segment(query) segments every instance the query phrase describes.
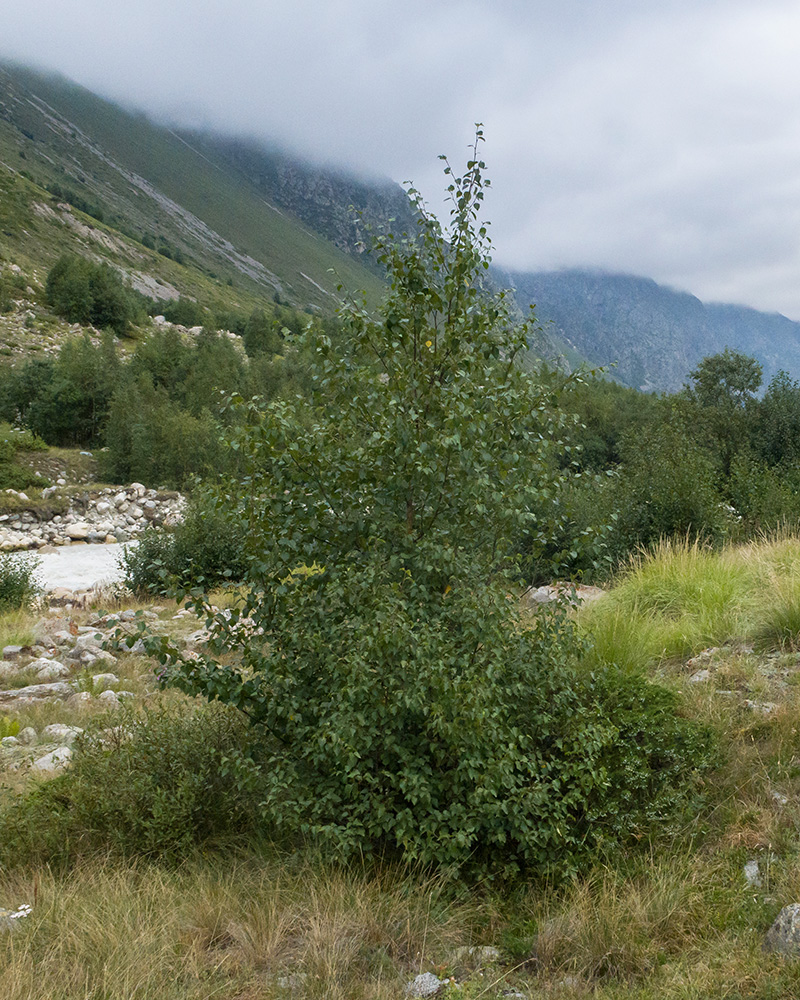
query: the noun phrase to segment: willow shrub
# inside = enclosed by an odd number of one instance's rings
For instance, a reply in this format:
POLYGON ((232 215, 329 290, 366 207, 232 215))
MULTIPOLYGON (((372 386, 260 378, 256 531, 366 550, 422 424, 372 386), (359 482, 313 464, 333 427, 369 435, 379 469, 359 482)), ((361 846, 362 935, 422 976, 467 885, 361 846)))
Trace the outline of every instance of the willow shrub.
MULTIPOLYGON (((517 571, 507 554, 524 531, 532 554, 550 543, 553 527, 548 501, 560 488, 557 454, 565 419, 553 393, 516 362, 527 347, 527 326, 514 324, 506 296, 485 283, 489 244, 478 216, 485 188, 476 153, 459 179, 448 168, 451 226, 445 232, 417 198, 417 232, 377 239, 377 253, 389 272, 390 291, 377 318, 355 303, 342 310, 343 334, 335 344, 318 328, 301 335, 311 361, 312 396, 244 405, 228 442, 248 463, 247 480, 231 484, 228 503, 242 503, 249 528, 247 577, 240 606, 208 618, 214 652, 194 659, 162 646, 167 678, 185 690, 238 706, 261 735, 263 813, 274 830, 313 836, 344 856, 376 851, 428 864, 470 866, 475 872, 569 871, 585 851, 626 838, 673 805, 702 755, 703 738, 677 720, 663 696, 640 680, 579 677, 572 670, 576 639, 562 608, 542 612, 533 628, 522 628, 508 588, 517 571)), ((210 610, 201 594, 197 610, 210 610)))

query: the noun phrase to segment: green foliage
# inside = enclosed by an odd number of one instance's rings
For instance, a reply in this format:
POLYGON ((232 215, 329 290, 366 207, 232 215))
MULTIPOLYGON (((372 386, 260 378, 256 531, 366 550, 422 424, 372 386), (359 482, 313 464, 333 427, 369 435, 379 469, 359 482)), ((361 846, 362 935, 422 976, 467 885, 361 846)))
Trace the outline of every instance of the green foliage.
MULTIPOLYGON (((518 572, 508 554, 515 538, 525 531, 533 551, 549 542, 550 516, 537 514, 560 481, 555 456, 565 418, 555 406, 554 395, 516 362, 527 348, 526 329, 512 322, 506 297, 483 287, 489 241, 478 216, 485 189, 477 149, 463 177, 450 177, 451 227, 446 233, 418 200, 418 232, 377 239, 377 252, 388 271, 392 288, 378 318, 354 304, 343 310, 343 338, 336 344, 317 326, 300 335, 310 361, 312 397, 250 404, 229 437, 231 447, 248 458, 247 479, 227 491, 242 498, 249 529, 249 558, 241 607, 208 617, 214 648, 234 655, 188 659, 161 643, 169 680, 186 690, 235 705, 248 715, 263 745, 263 805, 268 821, 289 835, 311 834, 345 857, 373 849, 430 864, 472 866, 477 872, 568 871, 599 842, 617 842, 660 809, 692 765, 675 758, 665 766, 654 733, 618 756, 617 696, 610 681, 580 678, 569 667, 577 646, 563 608, 543 610, 531 627, 523 627, 507 588, 518 572), (639 766, 638 785, 612 786, 608 766, 621 776, 639 766)), ((210 613, 201 594, 195 607, 210 613)))
POLYGON ((56 200, 63 202, 67 202, 74 208, 102 222, 105 217, 105 210, 100 206, 88 200, 71 189, 55 183, 46 184, 46 189, 53 195, 56 200))
POLYGON ((21 723, 19 719, 4 715, 0 715, 0 739, 11 736, 17 736, 21 728, 21 723))
POLYGON ((205 325, 207 314, 203 307, 194 300, 182 296, 175 300, 162 300, 150 308, 157 310, 153 314, 161 314, 171 323, 182 325, 188 328, 205 325))
POLYGON ((748 445, 748 432, 751 414, 756 403, 755 395, 762 382, 762 367, 757 360, 742 353, 726 348, 724 352, 704 358, 690 374, 694 384, 686 392, 686 398, 690 405, 689 419, 694 427, 693 436, 704 443, 720 466, 725 477, 729 476, 734 456, 748 445))
POLYGON ((232 505, 219 505, 203 490, 193 494, 182 522, 172 530, 155 529, 145 532, 136 547, 127 550, 122 560, 126 584, 134 593, 165 594, 176 588, 188 590, 195 587, 210 589, 217 585, 242 580, 246 574, 247 527, 232 505))
POLYGON ((791 527, 800 523, 800 467, 795 464, 772 466, 768 465, 749 452, 741 452, 732 462, 731 473, 726 485, 726 491, 729 502, 743 521, 738 533, 750 536, 762 531, 772 531, 782 526, 791 527))
POLYGON ((126 289, 118 272, 106 265, 96 265, 85 258, 70 254, 61 256, 48 273, 45 289, 46 300, 56 313, 69 321, 86 325, 91 324, 100 329, 110 328, 118 335, 123 336, 137 316, 137 303, 130 290, 126 289))
POLYGON ((702 407, 723 408, 727 410, 744 409, 751 403, 762 382, 763 372, 761 364, 755 359, 741 352, 727 348, 721 353, 705 357, 689 375, 693 381, 692 392, 702 407))
POLYGON ((716 485, 716 469, 705 451, 689 435, 683 422, 679 420, 659 425, 646 436, 637 435, 623 444, 623 464, 597 499, 604 510, 615 518, 609 541, 610 551, 616 562, 640 546, 650 546, 662 538, 677 536, 699 536, 714 540, 725 538, 732 527, 731 513, 724 505, 716 485))
POLYGON ((118 482, 126 482, 136 479, 169 487, 182 487, 198 474, 212 474, 221 467, 223 458, 217 425, 213 416, 207 410, 195 417, 172 399, 166 389, 155 387, 147 375, 143 374, 138 380, 124 382, 111 399, 106 432, 106 441, 109 451, 101 456, 101 468, 106 477, 118 482))
POLYGON ((756 451, 769 466, 796 464, 800 458, 800 385, 796 380, 792 380, 786 372, 780 371, 771 381, 756 413, 752 437, 756 451))
POLYGON ((6 553, 0 553, 0 612, 28 607, 38 595, 41 590, 35 576, 35 571, 38 565, 38 560, 27 559, 6 553))
POLYGON ((244 345, 248 355, 252 357, 262 354, 279 354, 283 352, 283 346, 281 332, 283 326, 277 318, 271 318, 262 310, 255 310, 248 319, 243 332, 244 345))
MULTIPOLYGON (((113 340, 108 335, 100 348, 95 347, 87 334, 82 337, 69 340, 63 344, 45 385, 41 386, 22 415, 27 427, 51 445, 70 446, 99 443, 103 440, 110 399, 119 375, 119 365, 113 340)), ((22 372, 19 379, 24 383, 28 373, 22 372)))
POLYGON ((81 738, 70 769, 49 781, 5 802, 0 813, 0 868, 40 859, 52 863, 72 861, 84 854, 113 850, 125 855, 154 854, 181 859, 189 849, 212 838, 238 835, 253 829, 257 818, 256 766, 249 756, 246 733, 235 715, 218 707, 199 709, 187 714, 158 709, 126 718, 118 728, 81 738))
POLYGON ((10 270, 4 270, 0 272, 0 313, 7 313, 12 311, 16 301, 24 295, 27 287, 27 283, 23 275, 11 272, 10 270))

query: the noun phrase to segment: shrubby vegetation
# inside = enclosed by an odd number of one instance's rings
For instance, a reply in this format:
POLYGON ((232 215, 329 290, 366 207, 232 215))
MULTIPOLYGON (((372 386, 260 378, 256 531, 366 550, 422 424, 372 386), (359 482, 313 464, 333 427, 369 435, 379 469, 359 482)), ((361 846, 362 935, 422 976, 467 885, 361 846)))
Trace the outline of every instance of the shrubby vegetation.
POLYGON ((13 610, 18 610, 28 607, 41 592, 41 588, 35 577, 36 560, 25 560, 19 556, 6 553, 0 553, 0 613, 13 610))
POLYGON ((533 626, 523 627, 509 589, 520 577, 511 544, 524 530, 534 557, 551 541, 550 499, 564 481, 557 462, 566 420, 551 389, 515 361, 527 347, 526 330, 512 323, 504 293, 495 294, 482 282, 489 244, 478 215, 483 195, 482 164, 476 154, 463 177, 451 177, 452 224, 446 234, 418 201, 418 232, 377 241, 392 287, 377 319, 355 304, 343 310, 343 336, 336 342, 313 325, 301 339, 309 363, 310 395, 235 406, 229 441, 247 464, 220 490, 219 503, 242 497, 248 556, 241 601, 231 612, 211 614, 204 594, 196 602, 214 632, 210 649, 234 655, 187 657, 162 646, 169 683, 237 707, 249 717, 263 755, 260 777, 263 817, 283 837, 310 834, 341 857, 371 852, 488 873, 528 870, 541 874, 569 873, 591 851, 625 841, 671 811, 692 788, 692 774, 709 760, 708 734, 678 719, 669 695, 643 681, 607 670, 588 677, 575 670, 577 639, 562 606, 541 611, 533 626))
MULTIPOLYGON (((0 418, 27 427, 49 445, 104 448, 102 475, 113 481, 139 480, 157 485, 184 486, 197 475, 211 475, 230 466, 235 457, 220 443, 220 390, 267 398, 307 390, 306 359, 290 346, 275 325, 284 318, 281 306, 269 320, 262 310, 241 318, 239 325, 253 352, 249 359, 227 337, 217 334, 211 316, 196 340, 188 340, 172 327, 156 331, 138 343, 130 359, 122 360, 110 333, 97 345, 86 335, 65 342, 56 358, 38 359, 0 369, 0 418)), ((302 321, 295 313, 295 329, 302 321)))
POLYGON ((106 264, 95 264, 86 258, 71 254, 61 256, 48 273, 45 289, 45 298, 55 313, 71 322, 94 326, 99 329, 110 329, 120 336, 127 334, 130 324, 143 314, 141 297, 125 286, 118 272, 106 264))
POLYGON ((182 523, 172 530, 150 529, 142 535, 137 546, 127 550, 123 558, 126 584, 135 594, 171 594, 199 587, 208 590, 220 585, 228 585, 244 579, 247 571, 248 524, 232 498, 222 506, 204 488, 194 492, 189 502, 182 523))
POLYGON ((71 769, 8 804, 0 815, 0 868, 32 861, 56 864, 110 849, 123 855, 154 855, 179 859, 192 847, 213 838, 232 837, 254 832, 258 821, 257 790, 249 788, 255 748, 248 740, 240 716, 218 707, 191 711, 152 710, 126 720, 123 728, 85 737, 71 769))

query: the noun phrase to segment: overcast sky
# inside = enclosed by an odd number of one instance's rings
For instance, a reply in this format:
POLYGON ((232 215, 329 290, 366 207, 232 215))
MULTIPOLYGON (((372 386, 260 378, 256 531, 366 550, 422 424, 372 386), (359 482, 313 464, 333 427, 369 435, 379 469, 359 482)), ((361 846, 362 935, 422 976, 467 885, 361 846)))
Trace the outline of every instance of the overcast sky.
POLYGON ((646 275, 711 300, 742 302, 800 320, 800 3, 786 0, 442 0, 215 0, 30 0, 4 4, 0 55, 57 70, 97 92, 169 120, 270 138, 315 157, 414 182, 437 211, 442 203, 441 151, 456 164, 465 158, 474 121, 484 122, 487 141, 483 150, 494 190, 486 205, 499 264, 522 269, 591 266, 646 275))

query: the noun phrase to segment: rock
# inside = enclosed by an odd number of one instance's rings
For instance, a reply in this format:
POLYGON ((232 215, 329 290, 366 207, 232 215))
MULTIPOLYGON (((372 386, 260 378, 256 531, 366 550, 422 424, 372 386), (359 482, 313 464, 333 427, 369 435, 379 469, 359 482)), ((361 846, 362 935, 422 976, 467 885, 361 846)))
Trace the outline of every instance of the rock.
POLYGON ((108 707, 116 707, 120 705, 120 700, 117 694, 111 690, 105 690, 99 695, 97 700, 103 702, 108 707))
POLYGON ((32 911, 32 906, 29 904, 23 904, 15 910, 11 910, 0 907, 0 930, 14 930, 18 925, 18 921, 23 918, 28 916, 32 911))
POLYGON ((35 744, 38 740, 38 736, 36 730, 32 727, 25 727, 18 733, 17 738, 21 744, 29 746, 35 744))
POLYGON ((92 683, 95 688, 99 688, 105 691, 109 688, 119 684, 119 677, 113 673, 99 673, 92 676, 92 683))
POLYGON ((10 645, 3 647, 2 655, 4 660, 10 661, 14 661, 18 660, 24 648, 23 646, 15 645, 10 645))
POLYGON ((792 903, 783 908, 765 936, 764 946, 765 950, 793 956, 800 956, 800 903, 792 903))
POLYGON ((86 540, 91 530, 90 525, 84 521, 72 522, 66 526, 65 532, 68 537, 73 540, 86 540))
POLYGON ((66 746, 72 743, 84 730, 79 727, 71 726, 60 724, 52 724, 45 727, 42 731, 42 739, 47 742, 52 743, 56 742, 61 746, 66 746))
POLYGON ((694 669, 696 669, 710 662, 714 655, 719 652, 719 647, 710 647, 697 654, 692 658, 687 661, 687 667, 694 669))
POLYGON ((440 980, 437 976, 429 972, 418 975, 411 983, 409 983, 406 987, 404 992, 406 996, 416 998, 425 998, 435 996, 448 985, 448 980, 440 980))
POLYGON ((68 666, 56 660, 47 660, 43 658, 31 662, 30 667, 38 666, 36 678, 42 681, 47 681, 56 680, 68 676, 71 672, 68 666))
POLYGON ((82 707, 87 703, 92 701, 92 695, 86 691, 81 691, 73 694, 68 700, 68 704, 74 707, 82 707))
POLYGON ((116 692, 117 698, 121 700, 130 699, 135 699, 136 696, 134 692, 129 691, 125 690, 120 690, 116 692))
POLYGON ((711 674, 709 669, 703 669, 693 673, 689 679, 689 683, 695 684, 708 682, 710 680, 711 674))
POLYGON ((305 984, 308 978, 306 973, 299 972, 283 976, 277 977, 276 983, 280 989, 296 990, 301 989, 305 984))
POLYGON ((501 955, 500 951, 496 947, 490 946, 466 946, 458 949, 454 955, 454 962, 457 964, 461 963, 476 964, 482 966, 496 963, 500 961, 501 955))
POLYGON ((54 698, 62 699, 70 697, 74 692, 73 688, 66 682, 55 682, 27 686, 22 688, 10 690, 0 690, 0 703, 6 703, 18 700, 27 701, 54 698))
POLYGON ((7 736, 0 739, 0 746, 8 748, 12 748, 21 745, 18 737, 12 736, 7 736))
POLYGON ((778 703, 766 702, 760 702, 748 699, 744 701, 744 707, 751 711, 757 712, 764 715, 770 715, 777 711, 779 707, 778 703))
POLYGON ((31 766, 33 770, 49 773, 53 773, 61 770, 69 764, 73 755, 72 750, 66 746, 62 746, 35 761, 31 766))
POLYGON ((750 886, 758 888, 762 887, 763 883, 759 870, 759 864, 757 860, 750 860, 745 865, 743 871, 744 878, 750 886))
POLYGON ((772 798, 778 805, 782 807, 787 805, 789 801, 788 797, 776 790, 774 790, 770 793, 772 798))

